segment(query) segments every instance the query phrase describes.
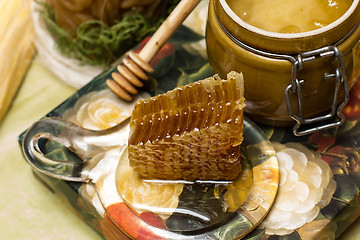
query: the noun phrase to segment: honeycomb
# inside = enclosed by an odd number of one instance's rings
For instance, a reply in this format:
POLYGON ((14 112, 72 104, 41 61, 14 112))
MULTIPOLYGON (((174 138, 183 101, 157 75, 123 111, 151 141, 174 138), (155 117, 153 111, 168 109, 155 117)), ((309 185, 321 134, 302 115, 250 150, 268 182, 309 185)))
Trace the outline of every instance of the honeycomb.
POLYGON ((140 100, 135 104, 130 121, 130 131, 128 151, 129 164, 144 179, 182 180, 192 181, 197 180, 232 180, 237 177, 241 169, 240 146, 243 139, 243 110, 245 106, 244 99, 244 86, 242 74, 230 72, 225 80, 221 79, 218 75, 189 84, 183 87, 176 88, 166 93, 144 100, 140 100))

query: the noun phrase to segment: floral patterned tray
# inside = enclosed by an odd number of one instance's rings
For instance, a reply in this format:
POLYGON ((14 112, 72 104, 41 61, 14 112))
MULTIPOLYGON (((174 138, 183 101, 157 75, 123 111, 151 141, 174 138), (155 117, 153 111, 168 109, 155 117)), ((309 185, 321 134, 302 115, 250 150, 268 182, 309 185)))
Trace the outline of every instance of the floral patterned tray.
MULTIPOLYGON (((67 126, 67 122, 58 122, 53 118, 45 118, 34 124, 23 136, 23 148, 25 156, 35 168, 46 175, 78 181, 71 176, 86 175, 81 181, 78 192, 81 197, 88 200, 88 204, 93 205, 99 217, 115 226, 119 233, 138 239, 209 239, 214 238, 231 239, 243 237, 259 225, 269 211, 275 199, 279 182, 279 172, 278 163, 273 146, 258 128, 249 120, 244 120, 244 140, 242 146, 242 172, 236 180, 228 182, 221 181, 211 182, 148 182, 141 179, 128 164, 126 147, 129 131, 129 124, 116 125, 129 116, 135 101, 128 103, 121 100, 103 85, 106 75, 104 74, 93 81, 64 103, 50 113, 46 117, 59 117, 76 124, 67 126), (39 152, 43 152, 45 158, 55 160, 50 164, 55 170, 49 170, 49 166, 42 167, 46 162, 33 163, 39 152), (83 167, 76 158, 68 149, 89 160, 83 167), (45 140, 38 136, 44 131, 53 136, 45 140), (95 138, 93 133, 79 127, 98 131, 95 138), (83 168, 78 175, 76 167, 83 168), (32 152, 26 151, 36 144, 32 152), (69 144, 60 139, 65 139, 69 144), (60 143, 69 147, 64 147, 60 143)), ((197 62, 194 56, 169 42, 158 55, 156 66, 162 66, 163 76, 150 78, 156 85, 149 90, 153 94, 166 91, 159 87, 164 83, 170 88, 201 79, 212 72, 205 59, 199 57, 197 62), (190 59, 200 67, 200 71, 190 72, 188 68, 196 68, 188 63, 190 59), (178 75, 172 83, 163 77, 174 74, 178 75), (175 63, 165 72, 164 64, 169 62, 169 58, 175 63), (185 67, 175 61, 180 55, 185 67)), ((137 98, 149 97, 149 93, 141 93, 137 98)))
MULTIPOLYGON (((360 214, 358 193, 360 184, 359 159, 360 114, 354 106, 360 104, 359 83, 353 87, 351 98, 345 110, 348 119, 341 127, 303 137, 293 137, 291 129, 267 127, 258 123, 258 127, 249 120, 245 120, 245 140, 243 148, 245 166, 238 184, 192 185, 172 186, 166 191, 167 197, 156 199, 159 189, 150 187, 130 204, 125 203, 126 192, 119 196, 115 179, 117 163, 114 159, 120 159, 126 146, 127 126, 116 132, 113 142, 106 138, 96 142, 103 150, 91 157, 93 163, 86 166, 89 170, 89 177, 93 183, 83 183, 59 180, 35 171, 37 177, 55 191, 64 196, 68 204, 107 239, 166 239, 166 235, 159 234, 165 230, 176 234, 169 237, 170 240, 178 234, 182 236, 198 235, 200 239, 231 239, 238 236, 248 239, 336 239, 360 214), (134 202, 159 204, 173 210, 187 207, 208 213, 212 222, 201 221, 193 215, 169 214, 159 211, 146 211, 142 209, 136 209, 134 202), (226 228, 220 227, 225 221, 232 226, 226 228), (273 207, 271 198, 275 197, 277 186, 278 190, 273 207), (253 198, 252 192, 260 194, 253 198), (275 151, 278 161, 274 162, 275 151), (199 207, 199 202, 206 203, 199 207), (277 170, 281 173, 278 179, 277 170), (193 203, 192 207, 185 203, 193 203), (269 214, 263 219, 270 208, 269 214)), ((106 87, 105 81, 113 69, 109 69, 84 87, 51 112, 45 117, 58 117, 69 120, 82 127, 97 130, 105 129, 114 126, 125 119, 130 113, 132 105, 126 104, 113 95, 106 87)), ((186 50, 188 45, 202 38, 186 28, 181 28, 151 63, 155 66, 155 72, 146 84, 145 91, 139 97, 159 94, 180 85, 186 84, 213 75, 207 60, 186 50)), ((78 158, 61 145, 53 141, 45 141, 40 144, 47 157, 61 161, 77 162, 78 158)), ((130 176, 127 185, 142 187, 143 182, 130 176)), ((24 133, 18 139, 22 144, 24 133)))

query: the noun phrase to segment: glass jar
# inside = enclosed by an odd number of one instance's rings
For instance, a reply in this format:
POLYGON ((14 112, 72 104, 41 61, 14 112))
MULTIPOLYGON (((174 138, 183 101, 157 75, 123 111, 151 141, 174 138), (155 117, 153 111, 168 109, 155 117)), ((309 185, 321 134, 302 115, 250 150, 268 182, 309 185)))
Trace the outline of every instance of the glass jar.
POLYGON ((300 33, 278 33, 266 31, 250 25, 237 16, 231 9, 225 0, 210 0, 208 19, 206 31, 206 39, 209 62, 217 73, 224 78, 229 71, 243 72, 245 82, 246 114, 254 121, 274 126, 287 126, 294 125, 293 131, 295 135, 303 135, 342 124, 344 120, 341 111, 348 99, 349 91, 360 74, 359 58, 360 20, 360 0, 354 0, 345 14, 335 21, 328 25, 319 29, 300 33))

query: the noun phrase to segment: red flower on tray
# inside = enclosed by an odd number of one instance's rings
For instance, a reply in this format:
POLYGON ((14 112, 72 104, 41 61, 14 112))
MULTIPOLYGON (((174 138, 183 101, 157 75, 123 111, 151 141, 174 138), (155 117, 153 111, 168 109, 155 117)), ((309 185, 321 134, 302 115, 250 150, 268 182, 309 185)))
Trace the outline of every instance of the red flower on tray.
POLYGON ((320 153, 322 157, 321 158, 329 164, 334 174, 347 174, 350 172, 360 172, 360 148, 345 147, 340 145, 335 144, 336 142, 336 136, 330 136, 322 132, 318 132, 313 134, 309 137, 309 141, 316 149, 316 151, 320 153))
POLYGON ((115 222, 120 229, 128 234, 132 237, 141 240, 156 240, 165 239, 155 234, 152 230, 150 226, 157 227, 157 228, 166 229, 165 223, 160 217, 153 213, 147 212, 143 212, 138 215, 132 210, 123 202, 113 204, 107 207, 105 217, 109 220, 115 222))
MULTIPOLYGON (((151 61, 150 63, 153 67, 154 66, 163 58, 167 57, 171 55, 175 52, 176 48, 176 44, 170 43, 168 42, 164 44, 164 45, 151 61)), ((148 41, 150 40, 151 36, 147 36, 143 41, 142 40, 136 49, 135 48, 134 52, 139 53, 148 41)))
POLYGON ((358 79, 350 91, 349 100, 347 104, 342 111, 345 116, 347 120, 360 120, 360 77, 358 77, 358 79))

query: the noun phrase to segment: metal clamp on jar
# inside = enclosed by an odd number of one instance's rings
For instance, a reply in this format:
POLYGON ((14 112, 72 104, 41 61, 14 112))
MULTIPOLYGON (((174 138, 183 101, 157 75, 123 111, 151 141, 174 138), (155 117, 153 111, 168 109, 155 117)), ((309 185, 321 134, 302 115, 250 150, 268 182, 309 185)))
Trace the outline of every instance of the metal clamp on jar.
POLYGON ((209 60, 215 71, 224 76, 228 72, 233 70, 243 72, 245 81, 246 114, 255 121, 274 126, 287 126, 294 125, 293 133, 298 136, 307 134, 341 125, 344 121, 344 117, 341 112, 349 97, 349 90, 355 82, 360 71, 359 59, 354 50, 359 49, 360 29, 360 7, 359 0, 354 0, 346 12, 340 18, 326 26, 315 30, 297 33, 280 33, 263 30, 249 24, 236 15, 225 0, 211 0, 209 8, 209 16, 206 37, 209 60))

